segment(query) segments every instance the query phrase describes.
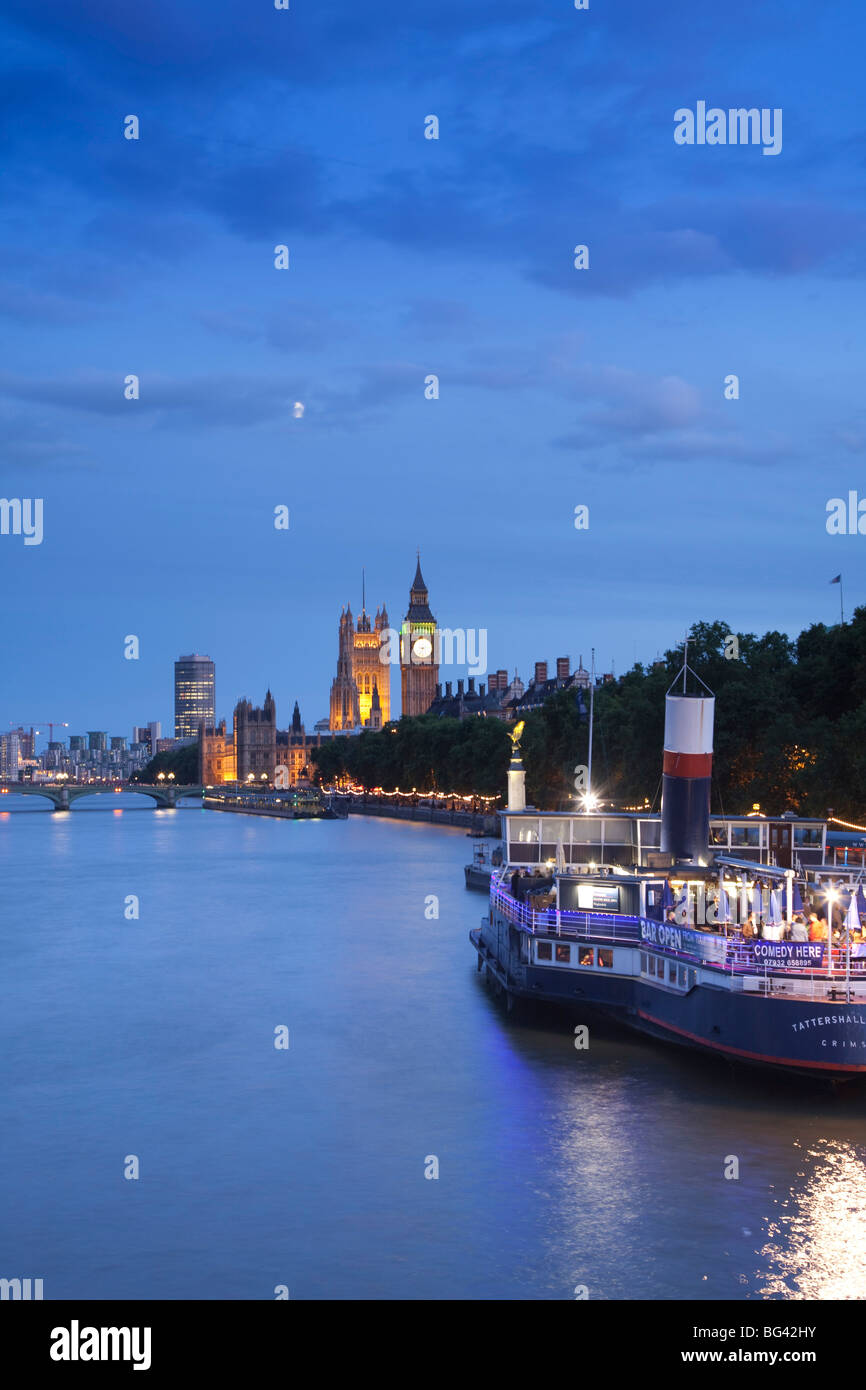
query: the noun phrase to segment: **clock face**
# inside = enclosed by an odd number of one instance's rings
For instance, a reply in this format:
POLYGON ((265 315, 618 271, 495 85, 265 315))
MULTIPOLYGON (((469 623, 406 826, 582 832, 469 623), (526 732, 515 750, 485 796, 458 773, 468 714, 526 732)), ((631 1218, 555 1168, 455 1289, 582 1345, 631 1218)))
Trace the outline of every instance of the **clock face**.
POLYGON ((433 649, 432 644, 429 638, 425 636, 421 636, 414 640, 412 648, 413 659, 417 661, 425 661, 429 659, 432 654, 433 649))

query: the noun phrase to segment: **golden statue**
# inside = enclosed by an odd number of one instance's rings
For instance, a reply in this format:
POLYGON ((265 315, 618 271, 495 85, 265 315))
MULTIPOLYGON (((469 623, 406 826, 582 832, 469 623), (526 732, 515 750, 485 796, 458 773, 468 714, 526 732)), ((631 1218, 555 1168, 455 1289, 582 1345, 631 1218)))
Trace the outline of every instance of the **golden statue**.
POLYGON ((517 753, 520 741, 525 725, 525 721, 521 720, 516 725, 513 732, 509 733, 509 738, 511 739, 513 747, 512 750, 513 754, 517 753))

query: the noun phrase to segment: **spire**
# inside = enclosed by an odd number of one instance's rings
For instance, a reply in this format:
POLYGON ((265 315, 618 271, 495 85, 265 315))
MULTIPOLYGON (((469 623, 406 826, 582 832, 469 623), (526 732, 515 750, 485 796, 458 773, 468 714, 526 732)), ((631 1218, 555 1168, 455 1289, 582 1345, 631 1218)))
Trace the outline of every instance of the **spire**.
POLYGON ((365 588, 365 570, 362 566, 362 613, 366 613, 365 588))
POLYGON ((420 550, 416 551, 417 557, 416 574, 412 586, 412 591, 427 594, 427 589, 420 567, 420 550))

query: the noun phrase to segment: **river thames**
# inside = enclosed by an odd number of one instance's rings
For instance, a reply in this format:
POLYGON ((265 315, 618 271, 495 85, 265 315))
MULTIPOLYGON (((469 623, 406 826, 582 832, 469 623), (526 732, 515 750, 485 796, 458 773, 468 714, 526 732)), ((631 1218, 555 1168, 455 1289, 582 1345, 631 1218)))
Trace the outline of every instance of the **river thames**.
POLYGON ((508 1016, 477 974, 468 935, 486 907, 483 896, 464 890, 462 870, 474 843, 462 831, 358 816, 346 822, 294 822, 183 809, 155 812, 139 797, 88 798, 69 814, 53 815, 32 799, 5 798, 0 821, 2 916, 0 1167, 4 1189, 0 1276, 43 1278, 45 1299, 271 1299, 282 1285, 293 1299, 575 1299, 730 1299, 866 1297, 866 1093, 859 1083, 838 1092, 763 1077, 607 1027, 592 1027, 589 1051, 576 1051, 567 1019, 508 1016), (274 1047, 279 1028, 288 1029, 289 1048, 274 1047), (724 1178, 731 1157, 738 1159, 739 1178, 724 1178), (124 1178, 134 1155, 140 1176, 124 1178))

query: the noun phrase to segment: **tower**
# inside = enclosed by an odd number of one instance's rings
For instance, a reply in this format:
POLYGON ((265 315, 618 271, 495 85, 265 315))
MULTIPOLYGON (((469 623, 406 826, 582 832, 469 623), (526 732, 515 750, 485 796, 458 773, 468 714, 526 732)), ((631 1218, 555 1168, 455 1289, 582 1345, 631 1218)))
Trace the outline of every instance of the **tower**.
POLYGON ((331 730, 354 729, 360 722, 358 692, 353 675, 353 647, 355 632, 351 607, 343 610, 340 618, 337 674, 331 686, 329 726, 331 730))
POLYGON ((330 697, 329 728, 333 731, 353 729, 359 726, 373 728, 374 695, 378 695, 377 715, 379 728, 391 719, 390 692, 390 664, 380 661, 380 652, 389 621, 385 606, 377 610, 373 622, 365 609, 365 584, 361 611, 356 625, 350 608, 344 609, 340 619, 337 674, 332 684, 330 697))
POLYGON ((435 697, 439 669, 436 636, 436 621, 429 607, 429 594, 420 569, 420 554, 418 554, 416 573, 410 591, 409 607, 401 628, 400 649, 401 684, 401 713, 409 717, 426 713, 435 697))
POLYGON ((379 727, 390 719, 390 665, 380 661, 383 628, 387 626, 387 613, 384 608, 377 611, 373 624, 367 614, 362 599, 362 609, 352 641, 352 671, 357 691, 360 724, 373 728, 374 695, 378 693, 379 727))
POLYGON ((268 689, 262 708, 254 708, 248 699, 242 699, 234 710, 234 739, 236 754, 236 777, 239 782, 246 782, 252 775, 252 780, 260 784, 263 780, 267 783, 273 783, 276 767, 276 719, 275 704, 272 694, 268 689))

